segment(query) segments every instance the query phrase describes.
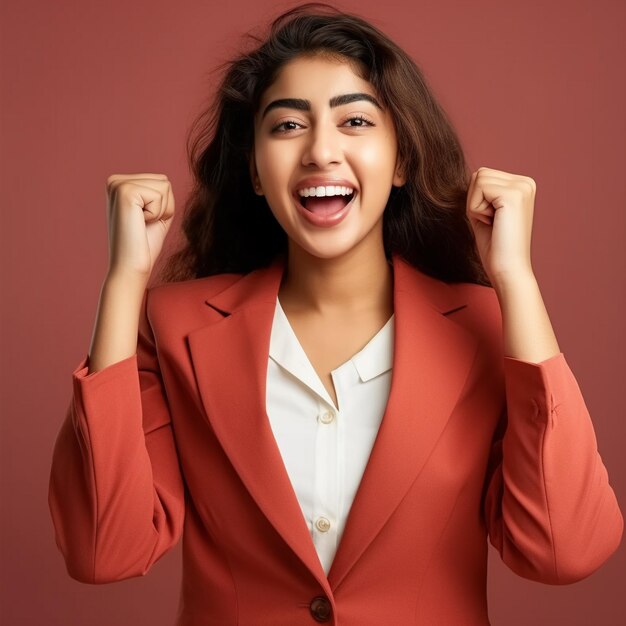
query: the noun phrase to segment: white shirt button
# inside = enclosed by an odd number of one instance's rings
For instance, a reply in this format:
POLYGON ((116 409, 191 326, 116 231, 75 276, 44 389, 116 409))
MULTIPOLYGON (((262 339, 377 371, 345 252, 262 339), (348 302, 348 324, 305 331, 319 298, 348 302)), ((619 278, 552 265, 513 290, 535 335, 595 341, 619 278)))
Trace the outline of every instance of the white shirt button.
POLYGON ((335 416, 335 412, 332 410, 328 410, 321 414, 319 418, 322 423, 327 424, 331 423, 333 420, 335 416))
POLYGON ((330 522, 327 518, 323 517, 320 517, 316 519, 315 525, 318 530, 322 532, 327 532, 330 528, 330 522))

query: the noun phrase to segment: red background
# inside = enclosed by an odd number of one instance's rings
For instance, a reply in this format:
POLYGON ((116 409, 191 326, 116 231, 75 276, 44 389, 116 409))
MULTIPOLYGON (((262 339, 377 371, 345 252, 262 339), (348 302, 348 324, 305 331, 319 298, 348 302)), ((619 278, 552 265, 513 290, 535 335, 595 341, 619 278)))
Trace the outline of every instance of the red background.
MULTIPOLYGON (((107 256, 105 180, 112 173, 163 172, 172 180, 178 208, 191 187, 184 147, 188 125, 207 100, 214 85, 209 71, 239 50, 241 34, 293 6, 293 2, 138 1, 20 0, 2 5, 1 271, 2 275, 1 429, 2 623, 7 625, 90 626, 150 624, 169 626, 174 620, 180 583, 180 544, 153 567, 148 576, 95 587, 69 579, 56 546, 46 500, 52 447, 71 395, 71 372, 87 352, 107 256)), ((432 1, 363 0, 334 3, 338 8, 359 13, 387 33, 415 59, 459 132, 472 170, 485 166, 534 177, 537 185, 533 238, 534 267, 559 343, 581 387, 594 422, 600 451, 623 510, 626 506, 624 381, 626 346, 624 326, 625 296, 625 132, 624 29, 626 6, 621 0, 432 1)), ((522 579, 506 568, 490 548, 489 601, 492 624, 511 626, 533 625, 604 626, 626 623, 623 583, 626 570, 624 544, 596 574, 572 586, 548 586, 522 579)), ((179 230, 180 210, 172 230, 179 230)))

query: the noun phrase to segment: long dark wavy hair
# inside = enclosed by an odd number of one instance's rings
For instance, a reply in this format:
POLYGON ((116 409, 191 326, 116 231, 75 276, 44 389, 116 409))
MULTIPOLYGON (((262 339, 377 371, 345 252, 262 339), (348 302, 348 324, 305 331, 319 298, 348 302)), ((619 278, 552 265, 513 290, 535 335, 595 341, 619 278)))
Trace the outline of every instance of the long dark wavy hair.
POLYGON ((431 92, 420 69, 403 50, 378 29, 359 16, 347 14, 326 3, 309 2, 287 10, 272 21, 267 35, 246 34, 253 42, 253 49, 216 68, 225 71, 210 107, 193 122, 187 142, 187 152, 195 183, 183 209, 184 246, 169 257, 160 274, 161 283, 186 280, 227 272, 244 273, 270 265, 279 254, 287 254, 287 236, 270 209, 264 196, 255 195, 248 165, 254 141, 254 120, 263 92, 275 81, 282 66, 297 57, 321 54, 350 63, 361 78, 368 80, 392 115, 396 129, 399 158, 407 178, 403 187, 392 187, 383 216, 383 242, 388 260, 393 252, 426 274, 447 282, 471 282, 490 285, 479 256, 466 212, 466 198, 471 176, 458 138, 449 119, 431 92))

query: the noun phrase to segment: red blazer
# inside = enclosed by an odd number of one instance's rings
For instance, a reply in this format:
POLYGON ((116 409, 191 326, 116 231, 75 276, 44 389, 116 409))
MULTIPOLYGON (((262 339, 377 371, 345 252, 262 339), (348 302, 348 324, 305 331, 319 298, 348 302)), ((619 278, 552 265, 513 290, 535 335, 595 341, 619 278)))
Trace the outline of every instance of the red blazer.
POLYGON ((623 519, 597 447, 592 422, 575 378, 562 353, 537 364, 503 356, 500 307, 494 289, 469 283, 446 284, 419 271, 393 255, 395 330, 392 382, 385 414, 328 577, 324 574, 265 412, 266 375, 271 325, 284 265, 282 256, 269 267, 246 274, 225 274, 147 289, 136 354, 87 376, 87 356, 73 373, 73 396, 54 448, 48 500, 59 546, 71 577, 87 583, 103 583, 142 575, 183 536, 183 581, 177 626, 297 626, 323 622, 337 626, 489 625, 486 597, 487 537, 507 565, 522 577, 553 584, 571 583, 591 574, 616 550, 622 536, 623 519))

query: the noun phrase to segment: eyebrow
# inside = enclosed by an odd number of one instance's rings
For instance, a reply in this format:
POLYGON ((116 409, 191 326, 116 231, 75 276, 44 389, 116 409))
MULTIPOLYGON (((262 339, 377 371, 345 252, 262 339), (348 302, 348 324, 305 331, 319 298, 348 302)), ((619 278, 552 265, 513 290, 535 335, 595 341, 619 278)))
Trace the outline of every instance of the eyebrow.
MULTIPOLYGON (((274 100, 265 107, 261 119, 263 119, 272 109, 279 108, 290 108, 305 111, 311 111, 311 102, 305 99, 289 98, 274 100)), ((383 110, 383 108, 377 99, 372 95, 365 93, 351 93, 335 96, 329 100, 330 107, 333 108, 354 102, 363 100, 371 103, 381 110, 383 110)))

